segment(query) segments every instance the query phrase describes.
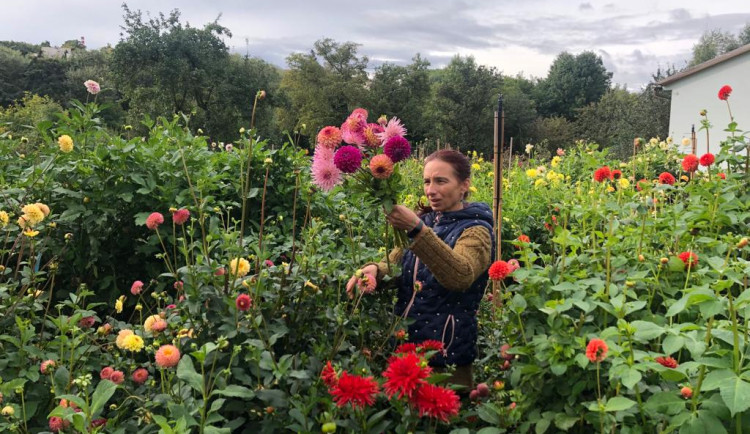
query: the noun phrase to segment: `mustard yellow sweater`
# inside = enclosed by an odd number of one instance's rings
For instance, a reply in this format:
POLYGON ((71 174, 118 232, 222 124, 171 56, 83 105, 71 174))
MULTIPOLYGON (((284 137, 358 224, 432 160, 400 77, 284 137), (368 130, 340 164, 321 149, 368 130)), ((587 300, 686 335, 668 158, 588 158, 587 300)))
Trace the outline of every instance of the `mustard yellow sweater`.
MULTIPOLYGON (((465 229, 452 248, 439 238, 431 228, 425 227, 412 241, 408 247, 430 271, 439 283, 448 290, 457 291, 467 290, 476 279, 487 270, 491 262, 491 233, 484 227, 478 225, 465 229)), ((378 263, 368 263, 378 266, 377 281, 379 282, 391 271, 388 267, 388 263, 385 259, 378 263)), ((388 258, 391 264, 400 263, 403 253, 403 249, 397 248, 391 251, 388 258)))

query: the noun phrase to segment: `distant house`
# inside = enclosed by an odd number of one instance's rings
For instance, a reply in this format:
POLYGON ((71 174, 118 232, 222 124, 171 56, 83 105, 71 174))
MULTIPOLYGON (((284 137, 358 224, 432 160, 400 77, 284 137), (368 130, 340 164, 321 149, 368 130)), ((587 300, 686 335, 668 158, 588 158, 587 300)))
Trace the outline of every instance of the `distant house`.
POLYGON ((712 127, 710 131, 710 152, 715 153, 719 151, 720 142, 728 136, 724 130, 730 121, 726 103, 718 98, 718 90, 725 85, 729 85, 734 89, 729 99, 733 116, 740 129, 746 130, 750 129, 750 44, 748 44, 667 78, 656 83, 671 92, 671 102, 669 132, 676 142, 680 143, 681 139, 691 137, 691 129, 694 125, 697 137, 697 151, 699 155, 706 152, 706 138, 705 131, 698 131, 701 126, 700 110, 706 109, 712 127))
POLYGON ((41 57, 46 58, 65 58, 69 57, 72 51, 71 48, 53 47, 41 47, 41 57))

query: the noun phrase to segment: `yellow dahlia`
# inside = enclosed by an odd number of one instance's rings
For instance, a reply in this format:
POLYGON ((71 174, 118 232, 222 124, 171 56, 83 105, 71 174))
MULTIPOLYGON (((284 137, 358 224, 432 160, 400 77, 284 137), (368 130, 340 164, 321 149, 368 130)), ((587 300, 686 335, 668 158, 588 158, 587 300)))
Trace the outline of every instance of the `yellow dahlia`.
POLYGON ((72 151, 74 146, 72 138, 68 135, 63 135, 59 137, 58 142, 60 151, 64 153, 68 153, 72 151))
POLYGON ((4 227, 8 225, 9 223, 10 218, 7 212, 5 211, 0 211, 0 227, 4 227))
POLYGON ((144 322, 144 330, 148 332, 153 332, 153 326, 156 321, 161 320, 161 317, 158 315, 150 315, 144 322))
POLYGON ((35 225, 40 222, 45 218, 45 215, 41 208, 35 204, 27 204, 22 209, 26 221, 30 225, 35 225))
POLYGON ((125 346, 125 340, 130 336, 134 335, 133 331, 129 329, 124 329, 119 332, 117 337, 116 340, 116 345, 121 349, 127 349, 125 346))
POLYGON ((144 341, 140 336, 133 334, 123 337, 122 344, 121 348, 124 349, 135 352, 138 352, 142 350, 144 346, 144 341))
POLYGON ((229 266, 229 270, 230 274, 236 277, 243 277, 249 273, 250 269, 250 263, 246 259, 242 258, 235 258, 230 261, 229 266))

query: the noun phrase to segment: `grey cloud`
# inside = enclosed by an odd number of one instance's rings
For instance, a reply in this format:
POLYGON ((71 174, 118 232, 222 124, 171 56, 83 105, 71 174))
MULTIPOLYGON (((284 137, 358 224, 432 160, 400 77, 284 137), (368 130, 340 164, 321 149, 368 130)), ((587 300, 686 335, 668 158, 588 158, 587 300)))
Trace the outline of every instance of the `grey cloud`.
POLYGON ((587 2, 585 3, 580 3, 578 9, 581 10, 588 10, 593 9, 593 6, 591 5, 592 4, 587 2))
POLYGON ((671 11, 670 12, 670 17, 675 21, 683 21, 691 19, 692 17, 690 13, 687 9, 682 8, 678 8, 671 11))

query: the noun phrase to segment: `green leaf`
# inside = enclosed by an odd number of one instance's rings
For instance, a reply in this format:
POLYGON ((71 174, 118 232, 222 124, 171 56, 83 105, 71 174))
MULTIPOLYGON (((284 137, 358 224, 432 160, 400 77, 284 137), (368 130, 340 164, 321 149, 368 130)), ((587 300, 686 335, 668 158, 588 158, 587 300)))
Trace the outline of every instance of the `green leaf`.
POLYGON ((187 383, 197 391, 203 394, 203 377, 196 372, 192 360, 190 356, 186 354, 180 360, 177 367, 177 377, 187 383))
POLYGON ((608 400, 605 406, 604 410, 608 412, 614 412, 626 410, 630 408, 636 404, 636 402, 630 399, 623 397, 617 396, 608 400))
POLYGON ((686 308, 688 300, 689 300, 688 296, 683 296, 681 299, 673 303, 669 308, 666 314, 667 317, 670 317, 676 315, 681 312, 686 308))
POLYGON ((710 391, 718 389, 722 387, 726 384, 731 384, 737 377, 735 373, 729 369, 721 369, 719 370, 714 370, 709 372, 705 377, 701 387, 701 391, 704 392, 710 391))
POLYGON ((91 405, 91 412, 92 418, 97 416, 99 411, 100 411, 115 392, 117 388, 116 384, 109 380, 105 379, 105 380, 100 381, 92 396, 91 405))
POLYGON ((252 390, 240 385, 229 385, 224 388, 215 390, 211 393, 214 394, 230 397, 233 397, 251 399, 255 396, 254 392, 252 390))
POLYGON ((698 411, 697 415, 689 418, 680 428, 679 434, 726 434, 727 432, 722 423, 716 416, 707 411, 698 411))
POLYGON ((505 432, 505 431, 498 429, 500 428, 492 427, 485 427, 478 431, 477 430, 477 434, 501 434, 505 432))
POLYGON ((579 417, 570 416, 564 413, 557 413, 554 418, 554 422, 556 427, 565 431, 569 430, 571 428, 580 421, 579 417))
POLYGON ((686 401, 678 396, 676 392, 659 392, 650 397, 643 406, 644 410, 655 415, 665 414, 670 415, 676 414, 684 410, 686 401))
POLYGON ((628 389, 632 389, 642 378, 642 374, 636 369, 630 366, 620 377, 623 385, 627 387, 628 389))
POLYGON ((477 415, 483 420, 491 424, 496 425, 500 423, 500 413, 499 409, 495 406, 489 403, 483 403, 477 410, 477 415))
POLYGON ((524 297, 520 293, 516 293, 513 297, 510 304, 514 312, 518 313, 522 313, 527 307, 527 303, 524 297))
POLYGON ((152 415, 154 421, 158 425, 159 425, 164 434, 174 434, 174 431, 170 426, 165 417, 159 415, 153 414, 155 415, 152 415))
POLYGON ((651 322, 637 320, 639 321, 633 321, 631 324, 635 329, 634 337, 638 340, 643 341, 648 341, 656 338, 664 334, 665 330, 661 327, 651 322))
POLYGON ((669 335, 664 339, 662 343, 662 347, 666 355, 670 355, 675 353, 683 347, 685 343, 685 339, 681 336, 669 335))
POLYGON ((724 383, 722 387, 720 387, 720 395, 729 409, 732 417, 736 414, 744 411, 750 408, 750 384, 739 378, 734 378, 736 379, 724 383))

